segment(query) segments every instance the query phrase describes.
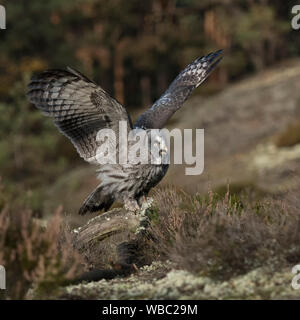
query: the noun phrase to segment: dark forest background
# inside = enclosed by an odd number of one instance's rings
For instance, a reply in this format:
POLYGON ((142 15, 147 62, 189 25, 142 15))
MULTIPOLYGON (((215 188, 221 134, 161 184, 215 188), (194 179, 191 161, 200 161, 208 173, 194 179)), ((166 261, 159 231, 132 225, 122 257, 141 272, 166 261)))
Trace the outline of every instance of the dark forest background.
POLYGON ((1 176, 7 186, 13 182, 13 188, 19 185, 26 189, 38 186, 42 178, 44 183, 53 180, 53 171, 56 176, 71 165, 76 165, 80 160, 67 140, 57 133, 50 120, 44 119, 38 111, 25 98, 26 86, 32 74, 50 68, 63 68, 68 65, 75 67, 94 80, 129 109, 141 112, 141 108, 149 105, 157 99, 181 69, 197 57, 220 48, 224 48, 225 56, 219 68, 211 75, 206 86, 197 90, 197 94, 210 94, 220 90, 229 83, 240 79, 252 73, 257 72, 282 60, 300 54, 300 36, 290 25, 293 1, 267 0, 227 0, 223 1, 209 0, 148 0, 144 1, 134 0, 129 1, 113 0, 51 0, 45 1, 5 0, 1 2, 7 9, 7 29, 0 32, 0 159, 1 176))

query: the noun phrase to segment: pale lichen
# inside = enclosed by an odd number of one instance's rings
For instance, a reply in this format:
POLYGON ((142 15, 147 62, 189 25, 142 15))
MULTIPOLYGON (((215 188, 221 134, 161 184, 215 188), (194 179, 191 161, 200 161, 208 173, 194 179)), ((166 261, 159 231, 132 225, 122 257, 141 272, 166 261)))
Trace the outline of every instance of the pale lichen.
POLYGON ((221 281, 208 277, 204 277, 196 275, 184 270, 175 270, 171 262, 160 262, 158 261, 149 266, 142 267, 138 273, 132 275, 126 278, 118 278, 111 280, 102 280, 97 282, 85 283, 61 289, 60 296, 67 296, 68 298, 97 299, 205 299, 296 299, 300 297, 300 291, 294 290, 291 285, 291 281, 294 275, 288 267, 276 271, 270 266, 260 267, 240 276, 234 277, 227 281, 221 281))

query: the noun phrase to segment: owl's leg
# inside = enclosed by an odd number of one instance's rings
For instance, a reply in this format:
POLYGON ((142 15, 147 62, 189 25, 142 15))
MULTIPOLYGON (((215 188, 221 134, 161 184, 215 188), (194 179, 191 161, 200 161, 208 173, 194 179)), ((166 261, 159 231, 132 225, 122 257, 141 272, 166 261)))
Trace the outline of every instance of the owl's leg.
POLYGON ((143 211, 144 211, 149 208, 150 208, 153 202, 153 198, 151 197, 147 197, 145 195, 141 196, 138 200, 138 203, 142 210, 143 211))
POLYGON ((125 199, 124 202, 124 208, 129 211, 134 212, 134 213, 140 210, 140 206, 139 206, 137 201, 134 199, 125 199))
POLYGON ((138 204, 141 208, 143 205, 147 200, 146 196, 144 195, 143 195, 139 197, 137 201, 138 201, 138 204))

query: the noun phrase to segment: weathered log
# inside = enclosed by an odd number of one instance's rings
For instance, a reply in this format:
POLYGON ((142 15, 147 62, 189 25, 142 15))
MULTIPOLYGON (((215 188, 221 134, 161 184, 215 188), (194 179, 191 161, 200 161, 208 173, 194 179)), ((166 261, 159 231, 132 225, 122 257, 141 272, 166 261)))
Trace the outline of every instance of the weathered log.
POLYGON ((151 204, 147 203, 141 211, 136 213, 130 212, 122 208, 117 208, 102 214, 90 220, 83 226, 73 230, 73 240, 74 246, 86 257, 87 263, 93 267, 104 269, 111 268, 111 265, 130 265, 136 263, 135 256, 136 256, 137 244, 143 235, 142 229, 143 231, 147 225, 148 220, 146 214, 146 210, 151 204))
POLYGON ((98 216, 88 221, 85 225, 74 230, 73 232, 75 235, 75 241, 78 248, 88 245, 92 245, 99 242, 104 240, 114 235, 122 233, 129 233, 134 234, 140 225, 140 219, 139 215, 129 212, 124 209, 114 209, 98 216))

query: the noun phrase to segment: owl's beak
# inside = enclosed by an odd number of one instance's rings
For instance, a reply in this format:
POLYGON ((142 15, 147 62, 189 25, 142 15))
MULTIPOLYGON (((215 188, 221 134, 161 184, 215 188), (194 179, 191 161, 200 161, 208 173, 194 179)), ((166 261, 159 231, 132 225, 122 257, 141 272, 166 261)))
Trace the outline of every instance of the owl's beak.
POLYGON ((162 154, 165 154, 163 153, 168 154, 168 148, 166 147, 161 149, 160 148, 159 155, 160 156, 162 156, 162 154))

